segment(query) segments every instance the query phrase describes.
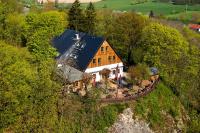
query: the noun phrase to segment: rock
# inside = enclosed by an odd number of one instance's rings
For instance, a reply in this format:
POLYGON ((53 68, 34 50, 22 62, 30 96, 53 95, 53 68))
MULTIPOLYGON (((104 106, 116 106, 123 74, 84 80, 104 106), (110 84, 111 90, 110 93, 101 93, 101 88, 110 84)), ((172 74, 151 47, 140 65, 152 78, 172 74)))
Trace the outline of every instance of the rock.
POLYGON ((156 81, 156 77, 155 76, 151 76, 150 79, 153 83, 154 82, 156 81))
POLYGON ((148 80, 142 80, 141 85, 142 87, 146 87, 150 85, 152 83, 148 80))
POLYGON ((117 84, 110 83, 109 86, 111 88, 115 88, 116 89, 118 87, 117 84))
POLYGON ((127 109, 125 109, 122 114, 120 114, 118 119, 113 125, 113 126, 109 128, 108 133, 153 133, 153 131, 149 128, 149 124, 146 123, 142 121, 137 120, 137 119, 135 120, 132 118, 133 114, 132 110, 129 108, 127 109))
POLYGON ((140 87, 136 85, 134 85, 133 88, 133 90, 137 92, 138 91, 140 90, 140 87))
POLYGON ((81 96, 85 96, 86 95, 86 91, 83 89, 79 91, 78 90, 78 94, 81 96))

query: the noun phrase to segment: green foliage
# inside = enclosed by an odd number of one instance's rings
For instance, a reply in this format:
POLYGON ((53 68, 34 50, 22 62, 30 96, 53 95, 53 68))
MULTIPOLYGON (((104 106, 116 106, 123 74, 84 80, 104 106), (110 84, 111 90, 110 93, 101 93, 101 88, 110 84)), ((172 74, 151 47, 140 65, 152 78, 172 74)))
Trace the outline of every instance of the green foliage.
POLYGON ((18 2, 15 0, 1 0, 0 3, 0 30, 1 34, 0 35, 0 39, 4 39, 7 38, 3 35, 5 34, 4 31, 6 27, 6 20, 9 14, 11 14, 16 12, 20 12, 19 10, 20 6, 18 2))
POLYGON ((195 133, 200 132, 200 125, 199 127, 200 123, 200 115, 194 110, 192 110, 190 114, 191 121, 190 121, 188 125, 189 125, 188 130, 188 132, 193 133, 195 133))
POLYGON ((79 31, 83 31, 84 19, 85 19, 82 9, 81 9, 79 0, 75 0, 75 1, 72 5, 68 13, 68 23, 69 21, 68 26, 68 28, 71 29, 79 31))
POLYGON ((144 60, 148 65, 152 66, 156 66, 160 71, 161 76, 163 76, 167 81, 171 80, 171 81, 175 78, 174 76, 176 75, 177 71, 183 71, 184 67, 186 67, 186 65, 183 61, 187 60, 187 56, 189 48, 188 44, 182 35, 176 30, 172 28, 168 27, 155 23, 154 23, 145 27, 142 34, 142 39, 140 43, 140 46, 142 46, 145 52, 144 55, 144 60))
MULTIPOLYGON (((133 11, 144 14, 145 15, 149 13, 152 9, 154 12, 156 16, 157 14, 157 16, 161 14, 164 15, 169 15, 173 13, 178 13, 185 12, 185 5, 175 5, 169 2, 163 3, 165 2, 155 2, 155 0, 150 0, 147 2, 146 2, 139 4, 134 4, 137 2, 133 2, 137 0, 103 0, 102 1, 94 3, 96 9, 101 10, 105 10, 105 7, 107 10, 124 11, 133 11)), ((188 5, 188 11, 200 11, 200 5, 198 4, 194 5, 188 5)), ((84 4, 84 7, 86 7, 86 4, 84 4)), ((142 3, 142 1, 146 1, 145 0, 141 0, 142 3)), ((139 0, 137 1, 141 1, 139 0)))
POLYGON ((83 13, 83 9, 82 11, 81 6, 79 0, 76 0, 72 5, 68 12, 68 23, 69 21, 68 27, 69 29, 73 29, 73 30, 85 32, 90 34, 94 34, 95 30, 96 16, 96 12, 93 4, 90 2, 87 7, 85 11, 83 13))
POLYGON ((25 50, 18 50, 12 47, 8 46, 4 43, 0 42, 0 72, 0 87, 0 96, 0 102, 1 100, 0 109, 1 107, 0 115, 1 121, 0 119, 1 124, 0 129, 7 128, 8 126, 17 122, 20 117, 20 113, 24 112, 26 108, 29 108, 23 105, 26 103, 29 104, 28 96, 30 95, 31 87, 29 83, 26 81, 32 81, 34 77, 33 76, 34 72, 32 70, 31 72, 31 67, 29 63, 25 60, 31 57, 30 56, 25 50))
POLYGON ((52 60, 47 60, 36 64, 34 58, 30 55, 26 49, 21 49, 15 48, 4 43, 5 42, 0 42, 0 88, 0 116, 0 120, 1 124, 0 129, 5 131, 8 130, 20 132, 32 132, 30 131, 39 132, 46 132, 54 130, 56 126, 57 118, 57 108, 56 104, 57 98, 57 90, 60 86, 55 82, 51 78, 51 76, 54 64, 52 60))
POLYGON ((168 115, 171 115, 173 119, 176 119, 178 117, 185 117, 183 112, 182 109, 180 101, 178 99, 169 88, 162 83, 159 83, 155 90, 150 94, 142 99, 139 99, 136 104, 135 109, 136 114, 142 117, 142 118, 146 118, 154 129, 159 127, 159 128, 163 129, 163 127, 167 127, 168 124, 166 120, 165 122, 165 119, 169 118, 168 115))
POLYGON ((39 58, 44 58, 55 57, 57 53, 56 54, 56 50, 51 46, 51 41, 55 36, 61 34, 59 33, 63 32, 65 26, 64 15, 56 11, 50 11, 52 12, 47 12, 39 14, 35 14, 35 13, 27 15, 26 18, 26 31, 27 45, 29 50, 35 55, 39 58))
POLYGON ((129 68, 128 72, 133 80, 140 81, 144 79, 148 79, 150 75, 148 67, 144 64, 138 64, 138 65, 130 67, 129 68))
POLYGON ((24 46, 26 42, 24 41, 25 37, 24 35, 25 31, 25 20, 24 16, 23 16, 16 13, 12 13, 14 14, 9 14, 6 19, 5 22, 5 24, 4 37, 6 41, 14 45, 21 46, 21 45, 24 46))
POLYGON ((90 2, 87 8, 86 7, 85 16, 85 23, 84 28, 85 26, 85 32, 89 33, 90 34, 94 34, 95 30, 96 17, 96 13, 95 10, 94 5, 90 2))
POLYGON ((111 26, 110 27, 109 31, 110 35, 108 35, 109 37, 109 41, 111 41, 111 44, 115 44, 114 46, 117 50, 121 49, 123 50, 122 55, 123 56, 128 58, 126 60, 128 64, 133 64, 133 58, 131 58, 133 50, 132 52, 132 50, 137 44, 141 36, 141 32, 145 24, 145 18, 144 18, 141 16, 134 13, 124 13, 122 14, 118 14, 113 21, 111 26))
MULTIPOLYGON (((121 113, 128 106, 125 104, 119 104, 105 105, 101 107, 101 105, 98 101, 98 91, 94 87, 92 91, 86 97, 82 98, 79 97, 72 94, 73 95, 68 95, 68 97, 63 99, 64 100, 64 104, 59 107, 63 108, 63 112, 64 111, 59 124, 60 126, 58 131, 61 132, 70 132, 75 133, 73 132, 82 133, 88 133, 92 132, 97 133, 102 133, 106 132, 109 126, 113 124, 117 117, 119 113, 121 113)), ((61 100, 60 98, 59 101, 61 100)))
MULTIPOLYGON (((152 66, 156 66, 159 70, 161 77, 165 82, 173 91, 177 95, 184 106, 189 112, 194 109, 199 110, 199 80, 200 74, 199 76, 200 66, 200 51, 198 47, 198 43, 199 36, 193 32, 187 29, 187 28, 180 30, 183 34, 182 36, 177 30, 172 28, 155 23, 154 23, 145 27, 142 34, 142 38, 140 44, 138 48, 143 47, 143 53, 144 58, 143 59, 148 65, 152 66)), ((178 116, 175 108, 171 107, 168 112, 173 116, 178 116)))
POLYGON ((35 55, 37 55, 35 56, 39 59, 45 58, 43 59, 50 58, 58 56, 57 55, 56 49, 55 49, 52 47, 50 41, 49 43, 49 39, 47 35, 49 34, 49 32, 45 30, 39 30, 35 32, 36 33, 32 35, 30 39, 29 37, 30 41, 27 44, 29 51, 35 55))
POLYGON ((41 30, 47 30, 49 32, 49 36, 53 37, 54 36, 58 35, 62 33, 66 25, 65 16, 61 11, 61 13, 56 11, 48 11, 50 12, 46 12, 39 14, 35 13, 31 13, 26 16, 26 20, 28 31, 27 31, 28 36, 30 36, 36 32, 36 31, 41 30))
POLYGON ((126 107, 126 105, 120 104, 113 104, 115 105, 111 105, 104 107, 103 106, 99 112, 97 112, 95 119, 94 124, 95 130, 96 128, 98 132, 106 132, 106 129, 110 127, 115 121, 117 118, 118 114, 122 112, 126 107))

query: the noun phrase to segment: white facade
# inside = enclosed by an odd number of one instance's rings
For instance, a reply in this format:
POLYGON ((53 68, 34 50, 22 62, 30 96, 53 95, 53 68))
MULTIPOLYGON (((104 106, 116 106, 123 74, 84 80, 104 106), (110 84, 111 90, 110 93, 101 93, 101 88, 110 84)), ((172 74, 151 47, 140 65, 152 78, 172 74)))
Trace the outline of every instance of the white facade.
POLYGON ((118 77, 121 76, 122 78, 123 74, 123 63, 121 62, 119 63, 113 64, 101 66, 99 67, 89 68, 85 70, 86 73, 95 74, 96 76, 96 82, 99 82, 101 79, 102 78, 100 74, 99 73, 100 71, 104 69, 108 69, 111 70, 110 76, 109 77, 110 79, 114 79, 116 75, 113 73, 113 70, 116 70, 117 67, 117 65, 119 70, 118 77))

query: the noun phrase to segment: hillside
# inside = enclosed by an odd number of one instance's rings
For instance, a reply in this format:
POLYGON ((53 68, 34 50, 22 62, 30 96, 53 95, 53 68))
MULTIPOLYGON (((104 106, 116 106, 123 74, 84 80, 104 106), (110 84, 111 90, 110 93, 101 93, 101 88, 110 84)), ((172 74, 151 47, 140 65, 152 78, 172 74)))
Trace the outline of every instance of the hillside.
MULTIPOLYGON (((0 132, 5 133, 21 132, 42 133, 46 132, 65 133, 102 133, 119 131, 132 133, 132 129, 140 132, 177 132, 200 133, 200 81, 200 34, 196 31, 191 30, 181 22, 170 21, 164 17, 158 17, 153 15, 148 17, 131 11, 131 8, 126 8, 128 12, 123 12, 108 10, 103 10, 108 7, 96 9, 92 3, 88 4, 86 9, 77 1, 66 8, 61 8, 57 5, 53 4, 48 4, 30 5, 30 12, 23 13, 21 3, 17 0, 0 0, 0 117, 0 132), (88 69, 93 70, 93 72, 80 69, 80 65, 85 64, 88 69), (59 40, 59 48, 54 46, 55 40, 59 40), (96 81, 97 74, 100 78, 96 81), (74 78, 72 82, 70 76, 74 78), (58 60, 59 57, 64 60, 58 60)), ((113 8, 118 8, 129 4, 118 3, 118 6, 113 3, 113 8)), ((196 21, 192 20, 193 23, 198 23, 198 15, 195 15, 196 21)), ((96 3, 96 4, 108 2, 114 0, 107 0, 96 3)), ((164 13, 168 14, 170 11, 163 7, 166 11, 162 9, 164 13)), ((133 4, 130 6, 139 6, 143 4, 133 4)), ((152 2, 146 2, 156 8, 152 2)), ((198 5, 190 7, 195 9, 198 5)), ((144 13, 148 11, 143 7, 144 13)))
MULTIPOLYGON (((98 2, 94 4, 97 9, 108 9, 124 11, 133 11, 140 12, 146 14, 148 14, 151 10, 155 12, 155 14, 160 15, 158 14, 167 15, 174 14, 182 12, 185 12, 185 5, 174 5, 170 3, 154 2, 148 1, 150 2, 143 2, 136 4, 135 5, 133 0, 122 0, 124 1, 118 0, 103 0, 105 1, 98 2)), ((200 13, 200 5, 189 5, 188 7, 188 11, 199 11, 200 13)))

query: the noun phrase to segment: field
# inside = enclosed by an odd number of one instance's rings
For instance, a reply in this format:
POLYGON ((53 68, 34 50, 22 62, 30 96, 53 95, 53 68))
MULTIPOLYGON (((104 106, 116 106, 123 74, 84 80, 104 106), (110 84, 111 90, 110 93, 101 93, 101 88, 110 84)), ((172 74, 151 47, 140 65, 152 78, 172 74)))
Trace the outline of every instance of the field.
MULTIPOLYGON (((185 12, 185 5, 174 5, 170 3, 151 2, 147 2, 139 4, 132 4, 133 2, 133 0, 105 0, 95 3, 94 4, 97 9, 108 9, 124 11, 133 11, 140 12, 144 14, 146 14, 150 12, 150 10, 153 10, 154 13, 158 15, 162 14, 163 15, 170 15, 179 13, 184 12, 185 12)), ((200 14, 200 5, 195 5, 191 6, 188 6, 188 11, 198 11, 200 14)), ((85 7, 85 4, 84 5, 85 7)))

